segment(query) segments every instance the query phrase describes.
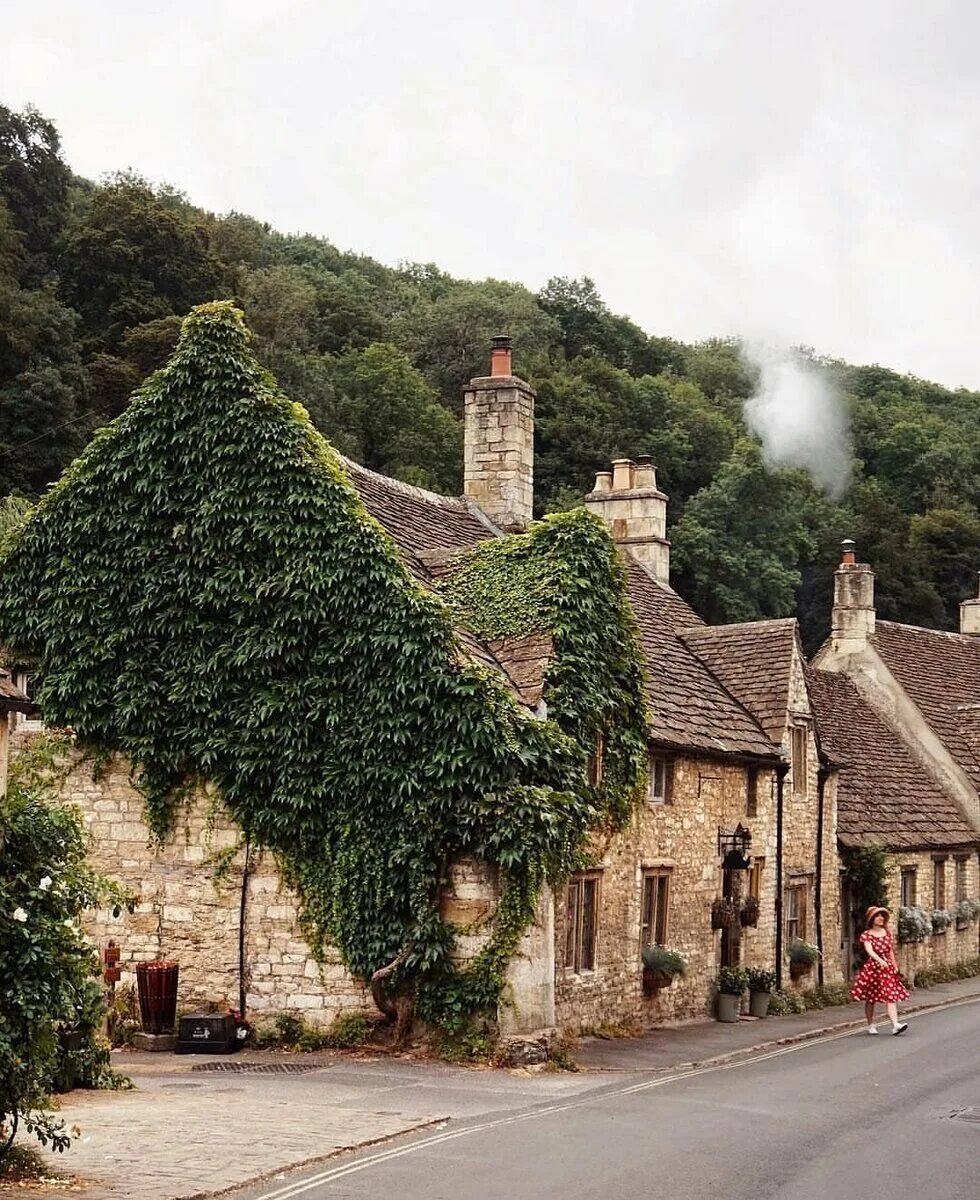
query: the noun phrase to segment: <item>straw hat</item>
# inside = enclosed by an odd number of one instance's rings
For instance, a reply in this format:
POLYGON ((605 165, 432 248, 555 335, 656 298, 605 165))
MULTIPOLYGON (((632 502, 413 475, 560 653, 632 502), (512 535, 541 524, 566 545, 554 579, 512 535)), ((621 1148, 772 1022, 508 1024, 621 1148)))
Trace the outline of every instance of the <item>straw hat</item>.
POLYGON ((890 917, 889 910, 883 907, 875 906, 871 906, 867 909, 866 916, 866 928, 870 928, 876 915, 880 914, 884 914, 887 923, 890 917))

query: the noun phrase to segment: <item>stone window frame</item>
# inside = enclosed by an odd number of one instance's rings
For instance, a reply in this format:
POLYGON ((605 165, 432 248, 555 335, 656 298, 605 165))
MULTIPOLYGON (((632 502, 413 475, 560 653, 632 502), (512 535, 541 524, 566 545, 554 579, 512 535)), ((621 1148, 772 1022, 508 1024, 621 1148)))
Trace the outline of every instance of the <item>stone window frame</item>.
POLYGON ((791 786, 794 795, 804 796, 808 794, 809 784, 808 756, 810 723, 802 718, 795 718, 790 725, 791 786))
MULTIPOLYGON (((956 904, 968 898, 969 884, 968 876, 970 856, 957 854, 954 858, 954 889, 956 904)), ((969 927, 970 922, 957 917, 956 928, 959 932, 969 927)))
POLYGON ((652 751, 648 757, 646 800, 650 806, 658 808, 662 806, 670 805, 673 801, 674 767, 674 759, 670 755, 652 751), (658 769, 662 772, 662 791, 656 791, 658 769))
POLYGON ((597 967, 599 948, 599 916, 601 909, 601 892, 602 870, 593 870, 574 873, 569 879, 566 889, 565 922, 565 948, 564 969, 568 974, 592 974, 597 967), (586 897, 591 894, 591 929, 586 928, 586 897))
POLYGON ((640 946, 666 945, 669 935, 670 920, 669 915, 672 886, 672 868, 662 866, 644 868, 642 874, 640 902, 640 946), (649 934, 652 925, 653 937, 649 934))
POLYGON ((758 798, 760 769, 755 766, 748 766, 746 770, 746 802, 745 811, 747 817, 753 818, 758 816, 758 798))
POLYGON ((766 861, 765 856, 754 856, 750 868, 748 886, 748 897, 761 902, 763 887, 763 873, 765 869, 766 861))
MULTIPOLYGON (((934 855, 932 860, 933 864, 933 907, 937 910, 945 910, 947 906, 947 871, 948 855, 934 855)), ((946 933, 945 927, 935 932, 946 933)))
POLYGON ((900 907, 916 907, 918 894, 918 867, 912 863, 901 866, 900 873, 900 907))

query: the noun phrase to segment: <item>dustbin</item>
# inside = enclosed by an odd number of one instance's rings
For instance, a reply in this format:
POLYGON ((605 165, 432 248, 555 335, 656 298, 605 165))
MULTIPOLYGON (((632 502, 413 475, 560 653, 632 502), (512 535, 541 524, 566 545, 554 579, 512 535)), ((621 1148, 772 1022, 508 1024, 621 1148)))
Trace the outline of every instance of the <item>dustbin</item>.
POLYGON ((142 1027, 144 1032, 156 1035, 173 1032, 175 1024, 179 967, 177 963, 165 961, 153 961, 136 964, 138 994, 142 1027))

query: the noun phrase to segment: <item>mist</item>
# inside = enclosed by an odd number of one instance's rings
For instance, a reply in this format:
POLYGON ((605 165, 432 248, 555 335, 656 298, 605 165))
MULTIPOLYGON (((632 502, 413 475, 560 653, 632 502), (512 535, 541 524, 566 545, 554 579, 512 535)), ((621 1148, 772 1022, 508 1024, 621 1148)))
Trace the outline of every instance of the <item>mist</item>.
POLYGON ((796 351, 784 346, 748 340, 741 345, 743 361, 760 373, 756 389, 744 406, 744 417, 749 428, 761 441, 766 462, 771 466, 803 468, 832 500, 840 499, 847 490, 851 480, 852 456, 848 417, 842 398, 825 371, 796 351))

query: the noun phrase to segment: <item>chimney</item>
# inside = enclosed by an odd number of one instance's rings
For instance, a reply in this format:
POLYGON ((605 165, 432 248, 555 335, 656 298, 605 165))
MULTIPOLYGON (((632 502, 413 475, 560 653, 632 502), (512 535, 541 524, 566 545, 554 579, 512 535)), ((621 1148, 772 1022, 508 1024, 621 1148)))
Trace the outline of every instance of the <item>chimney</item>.
POLYGON ((861 651, 875 631, 874 574, 869 565, 857 562, 855 542, 846 538, 842 543, 842 560, 835 573, 834 599, 831 634, 834 651, 845 655, 861 651))
POLYGON ((464 392, 464 493, 501 529, 512 533, 525 529, 532 519, 533 491, 533 429, 535 392, 527 383, 512 374, 511 337, 497 336, 492 339, 490 376, 472 379, 464 392))
POLYGON ((977 597, 963 601, 960 605, 960 633, 968 635, 980 635, 980 586, 978 586, 978 593, 977 597))
POLYGON ((598 471, 594 489, 584 500, 586 507, 601 516, 609 528, 616 543, 624 549, 661 583, 669 584, 669 542, 666 538, 666 517, 668 497, 657 489, 655 469, 649 456, 643 456, 634 461, 627 459, 613 460, 611 471, 598 471))

